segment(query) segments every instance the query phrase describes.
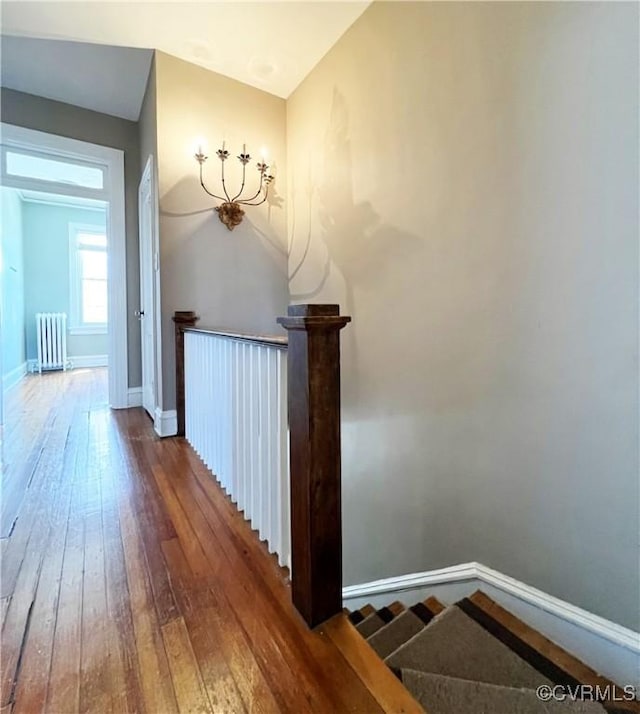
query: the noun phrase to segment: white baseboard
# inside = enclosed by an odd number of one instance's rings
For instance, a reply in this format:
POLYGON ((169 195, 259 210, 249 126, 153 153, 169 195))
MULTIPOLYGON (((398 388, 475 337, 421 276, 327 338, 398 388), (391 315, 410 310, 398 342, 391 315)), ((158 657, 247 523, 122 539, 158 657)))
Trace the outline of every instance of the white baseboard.
POLYGON ((18 384, 27 373, 27 362, 25 362, 2 376, 2 388, 5 392, 18 384))
POLYGON ((128 388, 128 406, 129 408, 142 406, 142 387, 136 387, 132 388, 128 388))
POLYGON ((157 434, 161 437, 173 436, 177 434, 177 414, 176 410, 161 411, 158 407, 155 412, 154 427, 157 434))
POLYGON ((82 355, 69 357, 69 361, 72 369, 82 368, 103 367, 108 366, 108 356, 106 355, 82 355))
POLYGON ((349 608, 356 608, 369 601, 378 608, 398 598, 398 593, 402 593, 406 606, 433 594, 449 604, 480 589, 515 615, 607 677, 623 685, 627 684, 640 685, 640 633, 636 632, 546 593, 477 562, 471 562, 441 569, 389 578, 343 588, 343 599, 349 608))
MULTIPOLYGON (((67 358, 67 369, 82 369, 108 366, 108 355, 78 355, 67 358)), ((38 371, 38 363, 37 359, 29 359, 27 364, 28 368, 28 371, 34 373, 38 371)))

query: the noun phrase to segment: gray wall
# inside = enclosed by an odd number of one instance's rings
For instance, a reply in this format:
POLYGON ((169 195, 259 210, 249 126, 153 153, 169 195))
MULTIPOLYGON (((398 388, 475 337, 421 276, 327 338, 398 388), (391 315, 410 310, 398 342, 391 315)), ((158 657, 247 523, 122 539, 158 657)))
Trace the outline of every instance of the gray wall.
POLYGON ((28 94, 1 88, 1 120, 5 123, 123 150, 125 165, 125 186, 128 334, 128 353, 129 387, 136 387, 141 385, 140 338, 139 322, 133 313, 139 306, 139 264, 138 241, 137 194, 140 173, 140 158, 138 128, 137 123, 28 94))
POLYGON ((138 123, 139 129, 140 157, 140 174, 144 170, 147 160, 150 155, 154 157, 156 172, 156 182, 157 180, 157 111, 155 55, 154 51, 149 74, 141 109, 138 123))
POLYGON ((626 626, 638 628, 640 598, 638 564, 638 5, 627 3, 374 3, 329 52, 287 102, 291 298, 295 301, 338 302, 355 321, 343 331, 343 456, 344 562, 346 584, 476 560, 626 626))
MULTIPOLYGON (((276 317, 285 313, 288 300, 287 283, 286 220, 284 201, 286 182, 285 101, 279 98, 160 52, 155 53, 159 196, 160 206, 160 249, 163 346, 163 410, 175 409, 175 375, 174 332, 171 318, 175 310, 195 309, 201 318, 201 324, 250 332, 277 333, 276 317), (261 146, 266 146, 277 165, 277 178, 269 202, 259 207, 247 207, 244 221, 230 233, 220 221, 213 209, 221 202, 207 196, 199 185, 197 164, 193 157, 199 136, 208 141, 210 158, 205 167, 205 180, 214 185, 218 194, 220 163, 214 154, 224 138, 233 156, 245 144, 257 160, 261 146)), ((229 188, 241 185, 236 170, 239 163, 233 158, 226 163, 229 188)), ((248 172, 247 186, 257 186, 257 171, 253 161, 248 172)))

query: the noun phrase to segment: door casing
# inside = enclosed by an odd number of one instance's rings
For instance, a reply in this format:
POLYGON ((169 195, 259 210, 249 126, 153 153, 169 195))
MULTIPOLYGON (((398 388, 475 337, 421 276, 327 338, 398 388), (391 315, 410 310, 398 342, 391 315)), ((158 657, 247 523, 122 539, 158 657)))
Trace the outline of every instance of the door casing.
POLYGON ((138 194, 140 266, 140 303, 141 347, 142 369, 142 405, 154 421, 154 426, 161 415, 160 406, 162 397, 161 326, 159 257, 158 248, 158 226, 157 195, 153 156, 149 155, 140 182, 138 194))
POLYGON ((80 196, 100 199, 107 202, 107 248, 109 277, 108 286, 108 369, 109 405, 113 408, 125 408, 129 406, 127 318, 126 244, 124 154, 122 150, 7 124, 0 123, 0 144, 2 148, 1 175, 3 185, 14 188, 71 196, 80 196), (5 161, 5 150, 14 148, 62 159, 102 166, 105 170, 105 181, 103 189, 89 189, 85 187, 7 175, 5 161))

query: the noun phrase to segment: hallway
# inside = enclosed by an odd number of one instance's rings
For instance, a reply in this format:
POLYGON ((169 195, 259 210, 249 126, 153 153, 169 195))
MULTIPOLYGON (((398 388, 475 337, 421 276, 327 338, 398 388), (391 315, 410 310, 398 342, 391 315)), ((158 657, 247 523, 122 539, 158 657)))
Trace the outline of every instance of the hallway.
POLYGON ((158 439, 142 409, 111 411, 106 404, 106 370, 80 370, 29 377, 9 393, 3 448, 2 602, 2 713, 145 712, 156 714, 175 712, 378 712, 383 711, 328 636, 309 631, 290 603, 287 577, 182 439, 158 439))

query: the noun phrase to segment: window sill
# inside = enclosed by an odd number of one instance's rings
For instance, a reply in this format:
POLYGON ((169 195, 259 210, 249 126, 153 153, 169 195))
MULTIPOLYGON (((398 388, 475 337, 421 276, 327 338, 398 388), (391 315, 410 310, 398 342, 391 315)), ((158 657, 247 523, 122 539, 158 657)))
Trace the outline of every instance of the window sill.
POLYGON ((70 335, 107 335, 107 326, 80 326, 70 327, 68 331, 70 335))

